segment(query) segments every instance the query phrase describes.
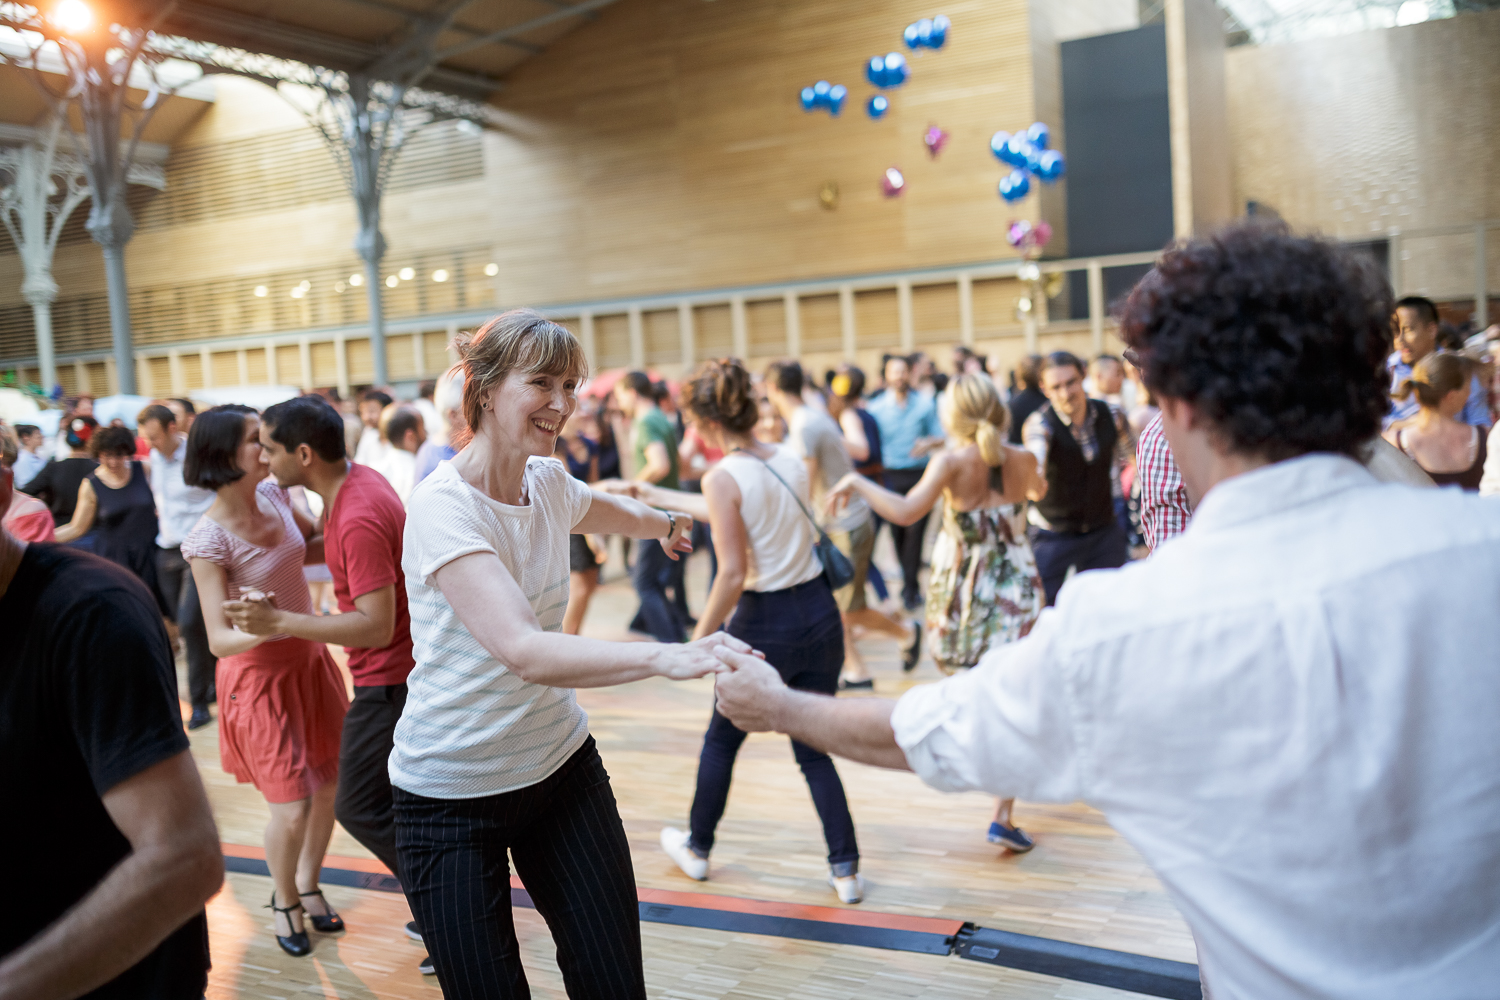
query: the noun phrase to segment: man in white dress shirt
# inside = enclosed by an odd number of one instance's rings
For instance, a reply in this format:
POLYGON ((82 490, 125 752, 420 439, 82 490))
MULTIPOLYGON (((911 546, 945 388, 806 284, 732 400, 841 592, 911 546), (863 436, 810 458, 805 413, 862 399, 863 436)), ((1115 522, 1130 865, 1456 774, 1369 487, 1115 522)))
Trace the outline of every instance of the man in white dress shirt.
POLYGON ((1383 381, 1391 292, 1375 268, 1332 243, 1239 225, 1171 250, 1131 295, 1121 326, 1161 407, 1165 434, 1191 492, 1203 498, 1186 530, 1142 563, 1075 576, 1027 638, 991 652, 975 670, 910 691, 898 701, 828 699, 789 690, 760 662, 723 651, 736 670, 718 679, 718 708, 743 730, 778 730, 825 751, 915 773, 938 789, 1095 805, 1155 868, 1195 935, 1205 993, 1216 1000, 1500 996, 1500 506, 1469 494, 1380 483, 1350 455, 1377 431, 1388 404, 1383 381))

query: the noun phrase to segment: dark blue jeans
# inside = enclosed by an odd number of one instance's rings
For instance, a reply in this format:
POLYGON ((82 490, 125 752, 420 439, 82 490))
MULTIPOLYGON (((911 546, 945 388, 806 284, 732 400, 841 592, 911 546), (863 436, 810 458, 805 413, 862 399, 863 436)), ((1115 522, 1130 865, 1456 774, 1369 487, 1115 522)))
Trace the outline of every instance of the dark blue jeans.
MULTIPOLYGON (((834 695, 844 656, 843 632, 839 612, 824 575, 806 583, 771 593, 744 592, 726 631, 760 650, 790 688, 834 695)), ((690 846, 705 858, 713 846, 716 827, 725 810, 735 758, 747 735, 714 709, 704 740, 690 818, 690 846)), ((792 739, 793 755, 804 775, 823 826, 829 861, 841 876, 857 871, 858 851, 854 827, 841 781, 830 756, 792 739)))
POLYGON ((632 627, 645 631, 660 642, 683 642, 686 626, 685 617, 675 604, 674 598, 668 595, 669 587, 676 593, 683 593, 683 569, 681 561, 669 558, 657 540, 641 540, 637 545, 636 559, 632 572, 632 581, 640 601, 640 607, 632 627))
POLYGON ((1121 567, 1129 560, 1127 536, 1118 523, 1111 521, 1106 526, 1087 533, 1066 533, 1049 531, 1030 525, 1028 533, 1044 588, 1047 606, 1053 606, 1070 569, 1080 572, 1093 569, 1121 567))

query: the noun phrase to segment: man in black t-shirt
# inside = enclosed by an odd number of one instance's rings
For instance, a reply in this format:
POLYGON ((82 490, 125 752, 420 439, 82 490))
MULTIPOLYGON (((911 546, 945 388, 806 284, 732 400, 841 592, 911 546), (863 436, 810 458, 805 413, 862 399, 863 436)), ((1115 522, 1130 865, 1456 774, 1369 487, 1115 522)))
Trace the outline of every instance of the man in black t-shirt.
MULTIPOLYGON (((203 996, 209 962, 204 902, 221 886, 224 871, 215 824, 183 730, 168 640, 154 598, 136 577, 112 563, 61 545, 21 542, 0 530, 0 800, 6 808, 0 839, 9 903, 0 907, 0 1000, 45 1000, 83 996, 87 1000, 197 1000, 203 996)), ((0 510, 8 508, 13 488, 11 469, 0 465, 0 510)))

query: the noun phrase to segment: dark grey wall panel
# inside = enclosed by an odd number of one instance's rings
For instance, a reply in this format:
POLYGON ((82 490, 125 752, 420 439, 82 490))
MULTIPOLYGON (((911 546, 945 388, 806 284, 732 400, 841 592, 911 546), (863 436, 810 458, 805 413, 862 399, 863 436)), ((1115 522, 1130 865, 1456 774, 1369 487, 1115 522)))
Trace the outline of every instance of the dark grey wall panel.
MULTIPOLYGON (((1170 134, 1164 25, 1156 24, 1132 30, 1064 42, 1060 47, 1068 178, 1067 217, 1070 258, 1160 249, 1173 237, 1170 134)), ((1105 271, 1106 302, 1111 302, 1128 291, 1146 268, 1118 268, 1105 271)), ((1070 291, 1072 316, 1087 316, 1086 277, 1075 273, 1070 291)))

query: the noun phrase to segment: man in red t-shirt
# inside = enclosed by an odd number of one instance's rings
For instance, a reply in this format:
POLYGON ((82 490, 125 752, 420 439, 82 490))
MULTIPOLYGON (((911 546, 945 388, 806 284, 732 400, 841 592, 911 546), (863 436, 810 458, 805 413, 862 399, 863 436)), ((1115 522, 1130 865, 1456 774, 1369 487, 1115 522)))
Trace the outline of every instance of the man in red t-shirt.
MULTIPOLYGON (((232 623, 244 632, 260 635, 288 634, 314 641, 344 645, 356 693, 344 721, 335 814, 342 826, 398 876, 393 804, 388 765, 394 731, 407 698, 407 678, 414 665, 406 594, 401 564, 405 510, 395 491, 379 472, 346 459, 343 418, 319 396, 304 396, 269 407, 261 416, 261 443, 273 475, 282 487, 302 486, 323 498, 323 547, 340 614, 327 616, 295 614, 277 609, 272 601, 226 601, 225 610, 232 623)), ((327 909, 320 896, 309 892, 310 911, 327 909)), ((430 963, 424 958, 421 971, 430 972, 430 963)))

